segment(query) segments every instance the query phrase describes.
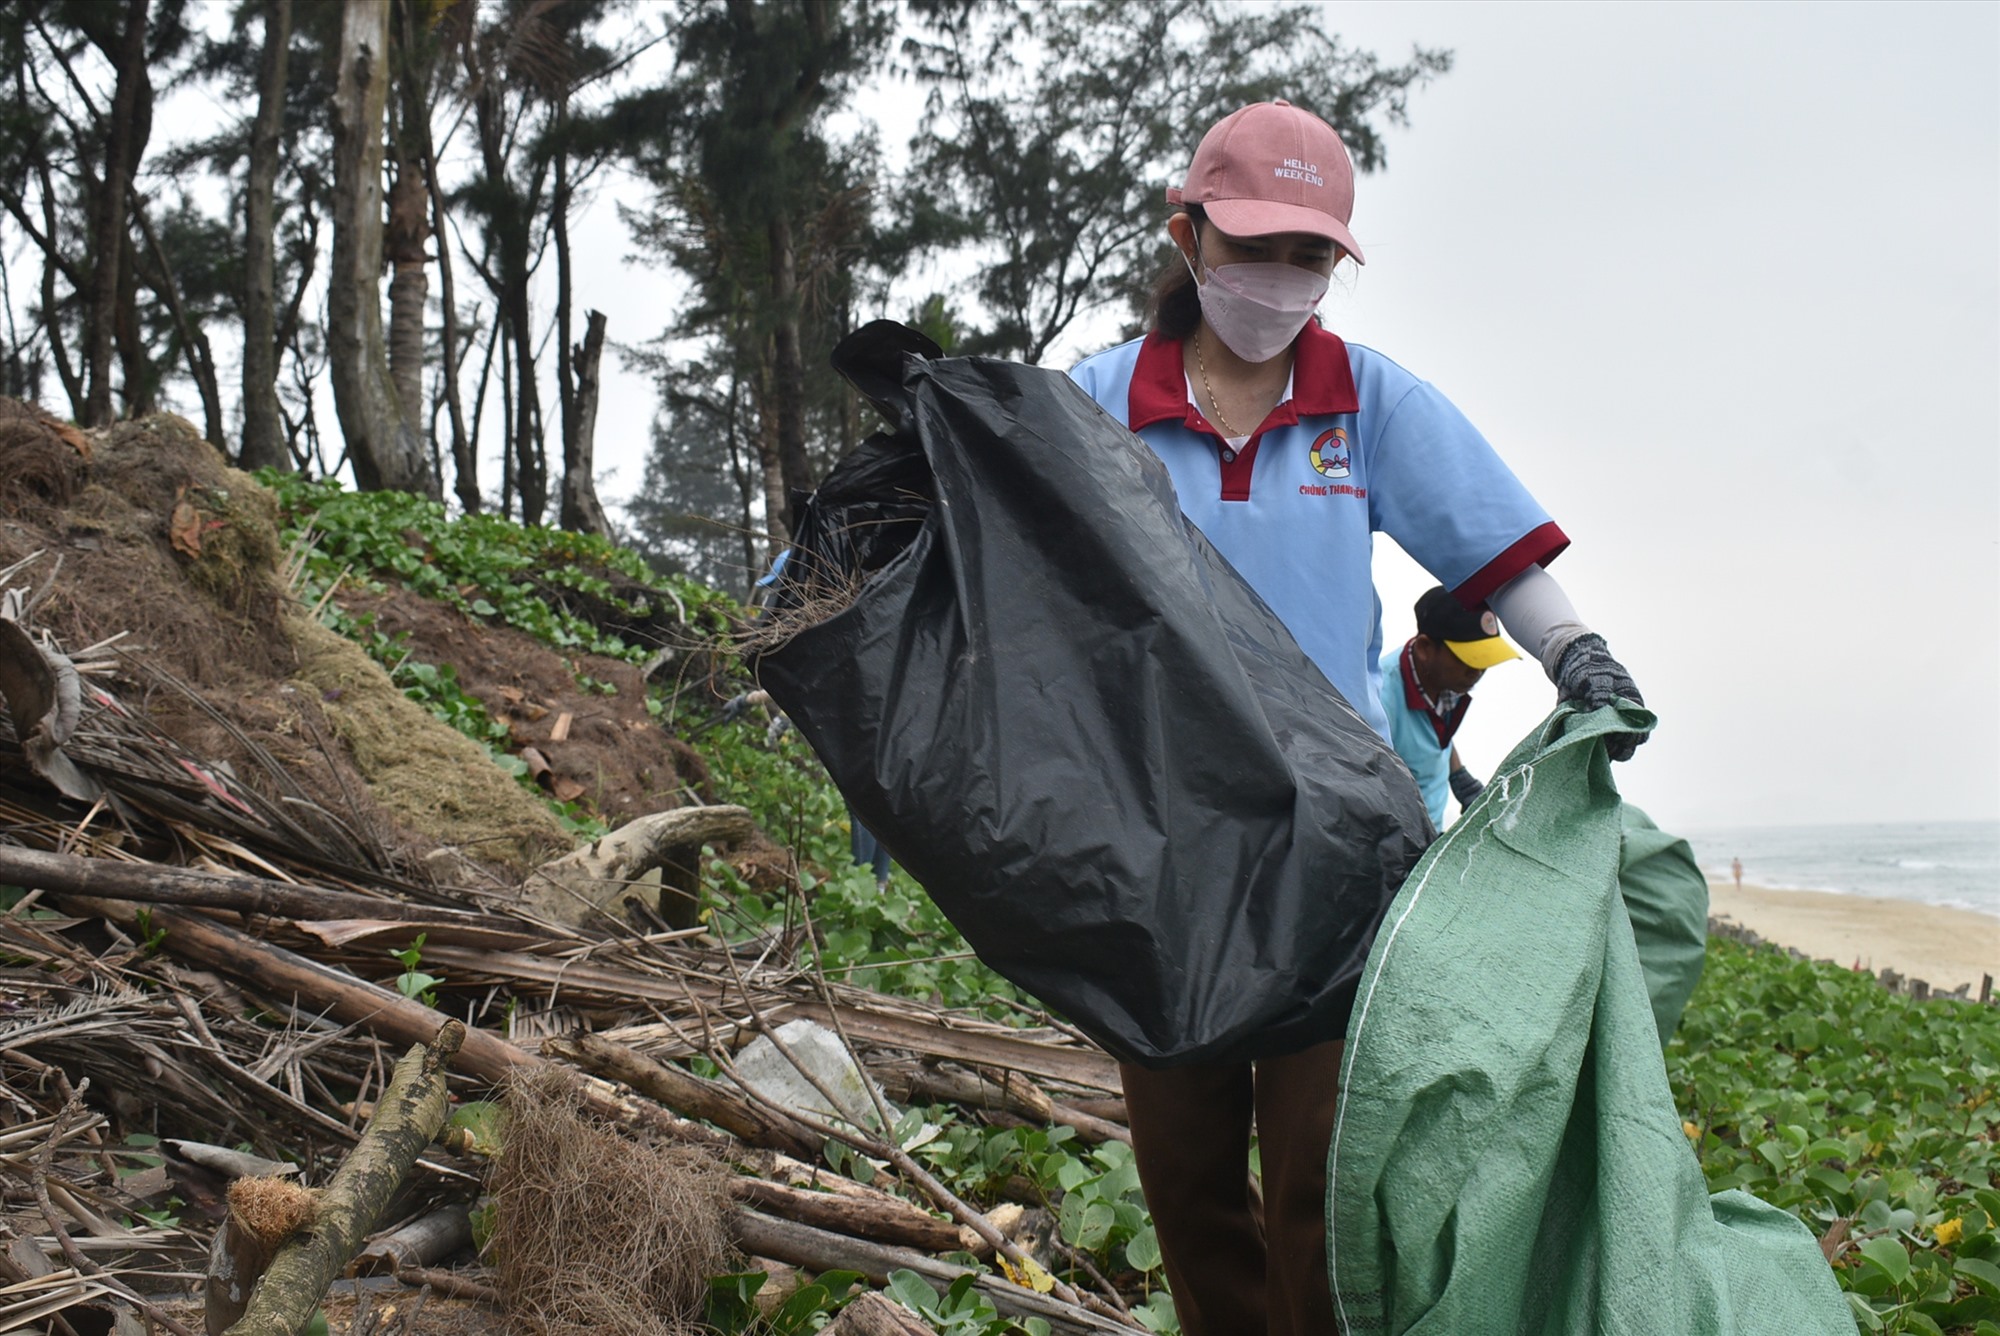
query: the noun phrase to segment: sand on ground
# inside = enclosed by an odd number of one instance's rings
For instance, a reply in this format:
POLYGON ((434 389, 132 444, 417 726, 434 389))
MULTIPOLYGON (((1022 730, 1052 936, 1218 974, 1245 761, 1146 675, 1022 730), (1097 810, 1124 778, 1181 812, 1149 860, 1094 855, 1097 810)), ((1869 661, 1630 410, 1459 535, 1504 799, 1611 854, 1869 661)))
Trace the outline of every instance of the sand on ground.
POLYGON ((1768 941, 1849 967, 1859 960, 1863 968, 1878 974, 1884 967, 1929 983, 1934 991, 1950 992, 1964 982, 1977 997, 1984 973, 2000 977, 2000 918, 1974 911, 1896 899, 1815 891, 1771 889, 1710 879, 1710 914, 1750 929, 1768 941))

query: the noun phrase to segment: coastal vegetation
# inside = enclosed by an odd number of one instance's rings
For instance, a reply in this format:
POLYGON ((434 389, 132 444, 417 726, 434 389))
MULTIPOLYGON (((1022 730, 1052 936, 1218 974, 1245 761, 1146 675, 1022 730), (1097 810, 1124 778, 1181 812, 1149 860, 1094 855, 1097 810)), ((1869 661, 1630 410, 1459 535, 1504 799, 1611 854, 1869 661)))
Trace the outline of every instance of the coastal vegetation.
MULTIPOLYGON (((2000 1008, 1891 994, 1867 974, 1717 937, 1709 945, 1705 975, 1666 1051, 1667 1070, 1691 1146, 1714 1192, 1737 1187, 1793 1212, 1822 1242, 1863 1332, 2000 1336, 2000 1008)), ((715 800, 742 804, 793 853, 796 874, 779 890, 755 891, 718 858, 705 869, 703 918, 718 935, 735 940, 798 929, 805 961, 831 978, 1029 1024, 1047 1021, 1031 999, 982 965, 931 901, 898 871, 885 892, 849 857, 845 806, 798 735, 753 714, 717 722, 725 697, 752 685, 726 644, 734 600, 681 579, 653 577, 607 544, 481 517, 449 521, 433 503, 278 479, 293 535, 316 534, 307 582, 415 579, 469 615, 607 655, 645 656, 646 650, 566 621, 557 592, 623 572, 633 608, 649 578, 656 596, 683 604, 706 676, 695 691, 685 678, 653 688, 655 716, 698 739, 715 800), (413 529, 436 558, 413 574, 408 556, 413 529)), ((925 1168, 972 1202, 988 1201, 1002 1183, 1032 1182, 1055 1208, 1056 1229, 1075 1264, 1137 1279, 1147 1298, 1134 1312, 1156 1330, 1175 1330, 1151 1228, 1128 1156, 1118 1146, 1083 1147, 1063 1128, 989 1127, 943 1105, 912 1110, 900 1132, 925 1168)), ((450 664, 419 674, 410 650, 351 620, 343 628, 404 676, 406 691, 448 722, 492 745, 470 707, 448 689, 450 664)), ((1006 1325, 970 1291, 940 1300, 939 1329, 1000 1332, 1006 1325)), ((717 1278, 715 1317, 749 1312, 753 1279, 717 1278)), ((800 1322, 838 1307, 843 1295, 822 1285, 802 1291, 800 1322)), ((845 1172, 870 1175, 869 1165, 842 1154, 845 1172)))

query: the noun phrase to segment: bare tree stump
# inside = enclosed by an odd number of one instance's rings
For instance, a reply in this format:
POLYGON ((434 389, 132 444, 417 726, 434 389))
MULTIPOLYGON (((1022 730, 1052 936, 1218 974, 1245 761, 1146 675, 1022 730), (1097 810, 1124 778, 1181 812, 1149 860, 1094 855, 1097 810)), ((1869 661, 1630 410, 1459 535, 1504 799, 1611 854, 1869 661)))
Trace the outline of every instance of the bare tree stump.
MULTIPOLYGON (((737 806, 708 806, 677 809, 640 817, 584 847, 540 867, 530 874, 521 891, 523 908, 538 918, 574 927, 598 925, 606 915, 619 919, 617 905, 646 874, 657 868, 697 861, 700 845, 734 843, 749 837, 755 826, 748 810, 737 806)), ((671 920, 679 905, 662 905, 660 911, 671 920)))
POLYGON ((448 1020, 430 1044, 415 1046, 401 1059, 362 1136, 320 1196, 313 1223, 281 1246, 254 1288, 244 1317, 228 1329, 229 1336, 292 1336, 301 1331, 336 1276, 358 1250, 419 1157, 443 1126, 447 1113, 446 1064, 467 1034, 463 1023, 448 1020))

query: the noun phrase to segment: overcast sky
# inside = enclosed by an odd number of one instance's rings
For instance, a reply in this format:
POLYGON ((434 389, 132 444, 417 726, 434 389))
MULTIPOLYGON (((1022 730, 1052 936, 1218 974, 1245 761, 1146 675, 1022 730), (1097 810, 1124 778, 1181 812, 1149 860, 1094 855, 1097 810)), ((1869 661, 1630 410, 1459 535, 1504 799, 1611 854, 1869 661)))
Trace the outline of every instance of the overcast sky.
MULTIPOLYGON (((1622 789, 1667 827, 2000 817, 2000 125, 2000 6, 1892 5, 1328 5, 1329 26, 1388 56, 1416 41, 1455 50, 1455 70, 1413 99, 1410 129, 1393 137, 1387 173, 1360 182, 1354 229, 1371 262, 1323 308, 1336 331, 1384 351, 1439 386, 1477 422, 1575 541, 1553 568, 1587 622, 1602 630, 1662 718, 1657 738, 1618 772, 1622 789)), ((1490 673, 1460 742, 1475 767, 1494 764, 1548 705, 1547 683, 1525 663, 1490 673)), ((1428 579, 1386 541, 1376 561, 1391 631, 1428 579)))
MULTIPOLYGON (((1410 128, 1391 132, 1388 171, 1360 181, 1354 229, 1371 262, 1337 283, 1322 312, 1335 331, 1383 351, 1440 387, 1483 429, 1575 542, 1553 568, 1587 622, 1604 632, 1662 718, 1658 736, 1618 773, 1624 792, 1668 827, 2000 818, 2000 123, 2000 8, 1990 4, 1345 4, 1325 6, 1327 27, 1391 60, 1418 43, 1454 50, 1454 71, 1412 97, 1410 128)), ((1490 673, 1459 739, 1476 772, 1492 768, 1552 704, 1540 669, 1523 662, 1490 673)), ((638 483, 652 388, 636 381, 609 389, 600 442, 612 497, 638 483)), ((1432 581, 1385 539, 1376 558, 1390 638, 1408 635, 1408 607, 1432 581)), ((1061 367, 1110 336, 1116 319, 1081 332, 1050 359, 1061 367)), ((665 322, 641 309, 612 314, 612 336, 631 339, 665 322)), ((672 292, 655 273, 621 270, 627 308, 642 291, 672 292)), ((630 248, 612 237, 597 251, 607 261, 630 248)))
MULTIPOLYGON (((1337 279, 1322 312, 1335 331, 1381 350, 1440 387, 1479 425, 1575 541, 1553 569, 1586 620, 1605 633, 1663 719, 1658 737, 1617 773, 1624 790, 1666 827, 2000 818, 2000 108, 2000 5, 1372 3, 1327 4, 1325 26, 1393 61, 1417 43, 1454 50, 1454 71, 1411 97, 1411 127, 1390 132, 1388 171, 1360 181, 1354 227, 1371 263, 1337 279)), ((613 341, 641 342, 668 324, 680 290, 660 270, 639 264, 609 202, 630 188, 608 180, 579 231, 579 300, 607 311, 613 341)), ((1552 703, 1540 669, 1521 662, 1490 673, 1459 740, 1468 763, 1485 773, 1552 703)), ((641 480, 653 387, 608 359, 598 442, 605 500, 628 496, 641 480)), ((1384 540, 1376 562, 1392 640, 1409 634, 1407 608, 1431 580, 1384 540)), ((1113 334, 1115 317, 1079 331, 1050 361, 1063 367, 1113 334)), ((901 88, 863 104, 902 130, 909 90, 901 88)))

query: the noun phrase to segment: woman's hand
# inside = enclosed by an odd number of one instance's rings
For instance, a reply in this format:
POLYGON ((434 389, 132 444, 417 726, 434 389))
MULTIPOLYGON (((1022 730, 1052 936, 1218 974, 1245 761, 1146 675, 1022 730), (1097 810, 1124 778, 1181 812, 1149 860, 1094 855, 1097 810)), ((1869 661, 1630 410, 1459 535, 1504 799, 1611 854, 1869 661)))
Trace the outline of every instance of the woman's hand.
MULTIPOLYGON (((1585 711, 1595 710, 1621 699, 1643 706, 1644 700, 1629 673, 1609 652, 1605 639, 1596 632, 1577 637, 1564 651, 1553 675, 1559 699, 1585 711)), ((1615 734, 1606 739, 1611 760, 1629 760, 1645 735, 1635 734, 1615 734)))

